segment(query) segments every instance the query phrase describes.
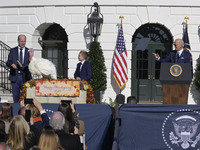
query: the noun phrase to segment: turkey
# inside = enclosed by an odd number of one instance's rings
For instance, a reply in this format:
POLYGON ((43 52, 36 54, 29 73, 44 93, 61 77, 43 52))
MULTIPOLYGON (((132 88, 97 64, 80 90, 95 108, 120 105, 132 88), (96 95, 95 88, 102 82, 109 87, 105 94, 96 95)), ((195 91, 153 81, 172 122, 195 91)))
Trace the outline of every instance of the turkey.
POLYGON ((41 79, 41 77, 46 78, 57 79, 57 72, 55 66, 52 62, 47 59, 41 58, 36 58, 32 55, 34 55, 34 51, 31 47, 29 50, 30 56, 29 71, 30 71, 32 75, 36 75, 40 77, 41 79))

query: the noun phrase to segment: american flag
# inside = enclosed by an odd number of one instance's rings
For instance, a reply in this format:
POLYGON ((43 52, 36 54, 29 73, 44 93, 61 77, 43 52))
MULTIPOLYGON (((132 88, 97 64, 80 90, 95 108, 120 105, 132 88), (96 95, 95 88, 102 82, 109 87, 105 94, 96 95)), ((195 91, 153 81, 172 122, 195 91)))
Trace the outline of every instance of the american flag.
POLYGON ((127 83, 128 79, 128 75, 127 60, 127 53, 125 45, 123 33, 122 24, 121 25, 119 29, 117 41, 115 50, 114 54, 113 67, 113 75, 117 83, 120 88, 120 89, 127 83))

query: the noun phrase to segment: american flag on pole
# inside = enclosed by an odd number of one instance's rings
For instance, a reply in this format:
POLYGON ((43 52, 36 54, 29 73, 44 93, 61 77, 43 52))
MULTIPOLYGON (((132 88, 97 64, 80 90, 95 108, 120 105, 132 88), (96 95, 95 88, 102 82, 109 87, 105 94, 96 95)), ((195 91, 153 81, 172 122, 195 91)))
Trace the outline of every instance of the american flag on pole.
POLYGON ((128 75, 127 60, 127 51, 125 45, 123 33, 122 22, 121 25, 119 29, 117 41, 115 50, 114 54, 113 67, 113 75, 117 83, 120 88, 120 89, 127 83, 128 79, 128 75))

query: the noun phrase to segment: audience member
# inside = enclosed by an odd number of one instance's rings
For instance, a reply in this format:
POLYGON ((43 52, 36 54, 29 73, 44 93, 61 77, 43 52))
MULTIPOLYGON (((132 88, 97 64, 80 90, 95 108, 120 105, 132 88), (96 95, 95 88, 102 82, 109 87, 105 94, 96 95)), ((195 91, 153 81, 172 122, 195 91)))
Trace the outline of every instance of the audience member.
POLYGON ((5 122, 1 120, 0 121, 0 142, 6 142, 7 140, 7 135, 5 131, 5 122))
POLYGON ((115 103, 116 102, 119 104, 124 104, 125 100, 125 96, 123 94, 120 94, 116 95, 115 103))
POLYGON ((137 104, 139 102, 136 98, 135 96, 129 96, 127 99, 127 103, 137 104))
POLYGON ((24 118, 25 116, 26 107, 25 106, 21 106, 19 110, 18 111, 18 115, 22 115, 24 118))
POLYGON ((76 127, 75 128, 75 132, 73 133, 76 133, 72 135, 70 134, 65 132, 63 127, 65 123, 65 118, 63 114, 60 112, 58 111, 53 113, 50 119, 50 125, 55 131, 55 132, 58 136, 62 147, 66 149, 67 150, 78 150, 82 149, 81 143, 80 142, 80 138, 78 134, 77 135, 78 131, 76 127))
MULTIPOLYGON (((75 125, 79 130, 79 124, 78 119, 75 108, 73 101, 72 103, 66 103, 64 102, 60 104, 58 108, 58 112, 59 110, 62 114, 63 112, 63 114, 65 118, 65 120, 69 122, 70 121, 75 121, 75 125)), ((64 129, 67 133, 68 131, 67 122, 66 124, 65 122, 64 129)))
MULTIPOLYGON (((37 134, 40 134, 42 130, 43 127, 47 125, 49 125, 49 120, 48 116, 42 106, 41 103, 34 98, 33 100, 33 104, 28 104, 26 107, 26 109, 30 109, 31 111, 31 115, 33 118, 34 124, 37 129, 38 133, 37 131, 37 134)), ((18 111, 22 114, 20 115, 23 115, 25 111, 24 108, 21 108, 21 112, 20 110, 18 111)), ((21 105, 23 107, 24 107, 22 102, 21 105)))
POLYGON ((5 131, 8 135, 8 131, 9 129, 10 123, 13 117, 13 108, 11 104, 9 103, 3 103, 1 109, 2 107, 2 112, 0 116, 0 120, 4 121, 5 123, 5 131))
POLYGON ((61 150, 63 149, 60 145, 59 139, 57 134, 52 130, 47 129, 47 130, 42 131, 42 135, 41 133, 40 138, 38 146, 41 150, 61 150))
POLYGON ((29 126, 25 119, 20 115, 14 117, 10 125, 9 132, 9 137, 7 142, 9 147, 9 149, 14 150, 28 150, 32 147, 37 144, 36 142, 35 133, 36 131, 33 124, 33 119, 31 119, 30 124, 30 128, 29 126))

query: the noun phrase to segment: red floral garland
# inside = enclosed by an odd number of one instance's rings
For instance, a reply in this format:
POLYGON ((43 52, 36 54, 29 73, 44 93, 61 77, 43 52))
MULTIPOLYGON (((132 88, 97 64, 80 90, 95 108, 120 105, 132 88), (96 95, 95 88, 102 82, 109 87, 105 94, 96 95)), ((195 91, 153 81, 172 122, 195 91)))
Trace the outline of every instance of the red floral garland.
MULTIPOLYGON (((43 79, 32 79, 28 81, 25 83, 24 83, 22 91, 21 89, 20 100, 18 101, 21 101, 25 99, 26 97, 26 88, 30 87, 34 87, 35 86, 35 82, 39 80, 40 81, 48 81, 46 80, 53 81, 51 80, 56 81, 76 81, 73 79, 65 79, 67 78, 61 79, 55 79, 57 80, 51 79, 47 79, 41 78, 43 79)), ((92 104, 94 100, 94 93, 92 88, 90 84, 88 84, 88 82, 84 80, 79 82, 81 82, 80 90, 81 90, 87 91, 86 103, 88 104, 92 104)))

